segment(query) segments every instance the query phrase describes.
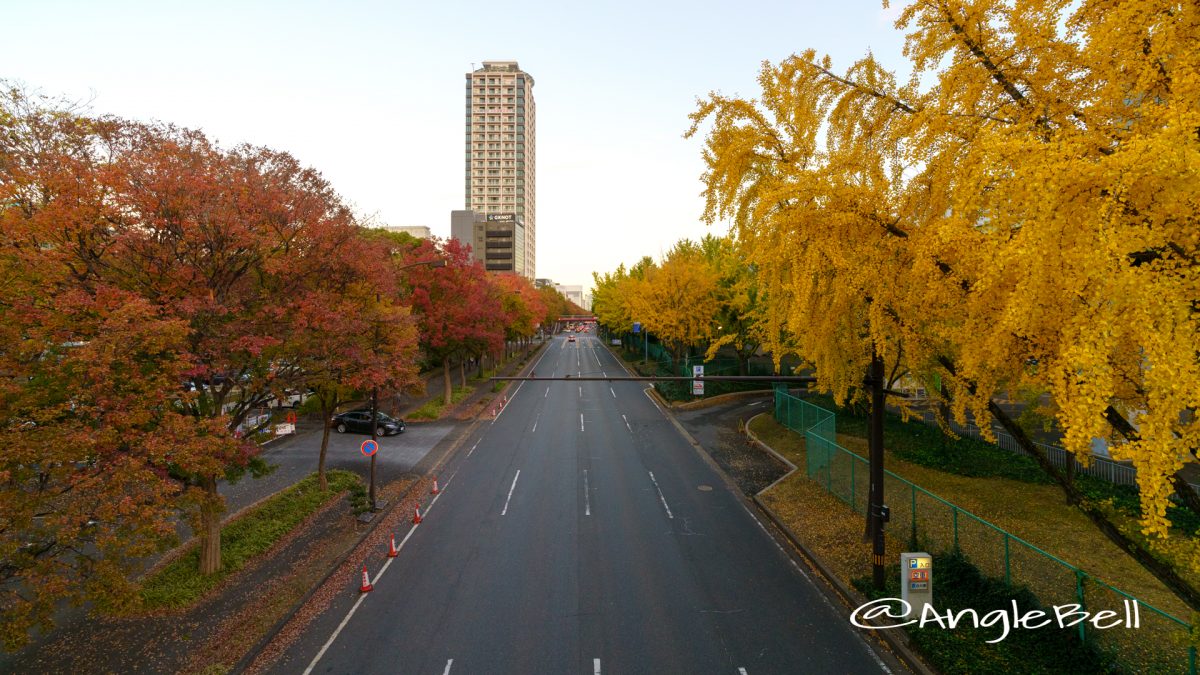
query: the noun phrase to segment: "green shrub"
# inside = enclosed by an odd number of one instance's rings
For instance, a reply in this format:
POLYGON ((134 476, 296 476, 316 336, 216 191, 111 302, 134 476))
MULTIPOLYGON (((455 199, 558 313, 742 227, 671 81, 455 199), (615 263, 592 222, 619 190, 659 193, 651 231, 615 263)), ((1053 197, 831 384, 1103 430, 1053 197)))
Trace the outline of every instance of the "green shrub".
POLYGON ((144 580, 141 593, 144 609, 190 606, 227 577, 243 568, 250 560, 271 548, 275 543, 323 505, 346 491, 350 491, 352 506, 358 494, 365 503, 361 478, 351 472, 336 470, 326 472, 329 489, 323 493, 319 488, 316 474, 312 474, 294 485, 281 491, 239 518, 223 526, 221 533, 222 569, 213 575, 199 574, 199 546, 194 546, 185 554, 144 580))
MULTIPOLYGON (((968 477, 998 477, 1038 484, 1049 484, 1051 480, 1032 458, 1005 450, 985 441, 969 437, 950 438, 939 428, 916 420, 904 421, 900 415, 888 411, 884 421, 885 448, 898 458, 916 464, 968 477)), ((837 429, 839 433, 859 437, 867 437, 868 417, 866 412, 835 406, 831 396, 823 394, 807 394, 804 400, 837 413, 837 429)))
MULTIPOLYGON (((1080 643, 1076 628, 1063 629, 1053 625, 1037 629, 1013 628, 1005 639, 991 644, 986 643, 1002 635, 1002 627, 975 628, 963 622, 953 629, 944 629, 934 624, 924 628, 910 626, 905 628, 917 648, 938 672, 1007 675, 1015 672, 1034 674, 1100 673, 1113 669, 1112 659, 1080 643)), ((1044 609, 1037 598, 1026 588, 1008 586, 999 580, 986 577, 960 554, 934 555, 934 605, 939 611, 975 609, 981 617, 989 611, 1000 610, 1011 612, 1013 600, 1022 614, 1031 610, 1044 609)), ((856 578, 851 583, 871 599, 882 597, 900 597, 900 571, 898 565, 891 565, 887 572, 885 590, 876 591, 869 576, 856 578)))
MULTIPOLYGON (((997 477, 1037 484, 1050 484, 1054 481, 1028 456, 1008 451, 990 443, 970 437, 949 438, 940 428, 917 420, 903 421, 900 415, 888 412, 885 419, 885 447, 897 457, 912 463, 968 477, 997 477)), ((1113 506, 1130 517, 1137 518, 1141 514, 1137 487, 1114 484, 1086 475, 1077 475, 1075 481, 1078 489, 1088 498, 1097 501, 1111 501, 1113 506)), ((831 396, 823 394, 805 394, 804 400, 836 413, 838 433, 866 438, 868 418, 865 412, 835 406, 831 396)), ((1171 502, 1168 507, 1167 515, 1173 527, 1191 535, 1200 531, 1200 515, 1171 502)))

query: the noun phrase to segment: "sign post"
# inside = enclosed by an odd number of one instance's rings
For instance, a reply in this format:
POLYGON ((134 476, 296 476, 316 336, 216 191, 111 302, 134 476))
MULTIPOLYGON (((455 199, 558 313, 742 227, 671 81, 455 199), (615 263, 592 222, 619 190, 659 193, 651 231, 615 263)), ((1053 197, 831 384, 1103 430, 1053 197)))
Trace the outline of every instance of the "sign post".
MULTIPOLYGON (((704 396, 704 382, 700 379, 694 379, 692 383, 692 394, 695 396, 704 396)), ((693 378, 702 378, 704 374, 704 366, 702 365, 693 365, 693 378)))
POLYGON ((901 554, 901 599, 909 605, 910 611, 906 618, 918 618, 923 614, 925 605, 933 605, 932 555, 924 552, 906 552, 901 554))

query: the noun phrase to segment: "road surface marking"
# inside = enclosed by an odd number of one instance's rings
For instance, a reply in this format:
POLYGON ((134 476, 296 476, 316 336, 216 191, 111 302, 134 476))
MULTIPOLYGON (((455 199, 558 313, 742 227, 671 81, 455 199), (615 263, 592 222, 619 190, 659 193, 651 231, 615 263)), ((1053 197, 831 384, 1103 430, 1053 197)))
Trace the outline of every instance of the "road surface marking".
MULTIPOLYGON (((449 675, 453 661, 453 659, 449 659, 443 672, 443 675, 449 675)), ((746 675, 744 669, 742 671, 742 675, 746 675)))
POLYGON ((749 675, 744 667, 739 667, 738 669, 739 675, 749 675))
POLYGON ((585 468, 584 473, 584 477, 585 511, 585 515, 590 516, 590 500, 589 491, 588 476, 588 472, 585 468))
POLYGON ((602 376, 607 377, 606 371, 602 371, 602 376))
POLYGON ((599 358, 595 350, 593 348, 593 355, 597 362, 597 366, 600 367, 603 365, 600 362, 599 358))
POLYGON ((673 515, 670 510, 668 505, 662 492, 658 485, 652 472, 648 472, 654 486, 660 497, 660 499, 665 509, 669 519, 673 519, 673 515))
POLYGON ((610 393, 612 394, 613 398, 616 398, 616 396, 615 392, 610 385, 610 393))
POLYGON ((579 396, 581 399, 582 395, 582 389, 581 384, 578 388, 579 392, 579 396))
MULTIPOLYGON (((368 597, 365 593, 360 595, 358 599, 324 645, 305 670, 303 675, 309 675, 323 656, 339 635, 362 603, 368 597)), ((388 558, 380 570, 370 582, 373 585, 378 584, 381 578, 396 558, 388 558)), ((406 543, 420 526, 420 524, 413 524, 396 548, 397 552, 402 550, 406 543)), ((429 513, 445 491, 443 490, 431 500, 426 508, 425 517, 429 513)))
POLYGON ((593 662, 594 671, 593 669, 593 675, 601 675, 601 662, 599 658, 594 658, 593 662))
POLYGON ((503 509, 501 515, 506 515, 506 512, 518 479, 519 478, 520 470, 517 470, 512 484, 509 492, 503 509))
POLYGON ((584 427, 584 418, 582 413, 580 413, 581 432, 585 430, 584 427))
POLYGON ((469 458, 474 451, 478 445, 481 439, 477 440, 468 453, 467 457, 469 458))
POLYGON ((622 417, 626 426, 630 433, 632 433, 632 429, 625 415, 623 414, 622 413, 622 417))
POLYGON ((549 391, 549 387, 547 386, 544 396, 544 398, 547 398, 548 396, 549 391))
POLYGON ((540 411, 536 417, 535 416, 535 421, 532 428, 531 433, 536 432, 537 425, 538 421, 540 418, 540 411))

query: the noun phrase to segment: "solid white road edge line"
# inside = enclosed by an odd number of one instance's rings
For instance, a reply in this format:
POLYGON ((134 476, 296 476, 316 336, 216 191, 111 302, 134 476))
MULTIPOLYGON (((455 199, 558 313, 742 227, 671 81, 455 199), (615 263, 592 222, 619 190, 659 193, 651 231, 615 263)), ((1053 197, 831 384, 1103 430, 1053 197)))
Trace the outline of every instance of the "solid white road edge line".
POLYGON ((652 472, 648 472, 651 480, 660 497, 660 499, 665 509, 669 519, 673 519, 673 515, 671 512, 663 494, 652 472))
MULTIPOLYGON (((326 652, 340 634, 359 607, 368 595, 363 592, 330 637, 304 671, 304 675, 309 675, 326 652)), ((371 581, 371 585, 378 584, 381 578, 396 558, 388 558, 384 565, 371 581)), ((420 524, 414 524, 397 546, 397 552, 404 548, 407 542, 420 526, 420 524)), ((426 509, 426 517, 437 501, 445 491, 443 490, 431 500, 426 509)), ((447 489, 457 471, 446 483, 447 489)))
POLYGON ((517 470, 512 484, 509 492, 503 509, 501 515, 506 515, 506 512, 518 479, 519 478, 520 470, 517 470))

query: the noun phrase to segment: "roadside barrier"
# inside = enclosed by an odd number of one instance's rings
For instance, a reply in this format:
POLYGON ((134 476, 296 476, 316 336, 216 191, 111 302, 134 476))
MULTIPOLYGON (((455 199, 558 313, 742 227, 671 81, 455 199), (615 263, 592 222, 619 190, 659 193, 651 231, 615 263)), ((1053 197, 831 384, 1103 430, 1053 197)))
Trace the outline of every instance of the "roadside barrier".
MULTIPOLYGON (((889 536, 904 537, 910 549, 937 552, 959 551, 985 574, 1012 586, 1025 586, 1046 606, 1077 604, 1094 616, 1104 609, 1123 616, 1125 599, 1136 603, 1142 609, 1140 630, 1092 630, 1085 621, 1078 624, 1079 639, 1093 648, 1110 655, 1130 672, 1178 672, 1197 673, 1197 650, 1191 639, 1192 625, 1094 577, 1087 572, 895 474, 885 470, 885 492, 890 503, 891 522, 889 536)), ((775 420, 804 437, 807 477, 860 513, 865 513, 869 479, 868 460, 838 445, 835 414, 789 393, 784 386, 777 386, 775 394, 775 420)))

